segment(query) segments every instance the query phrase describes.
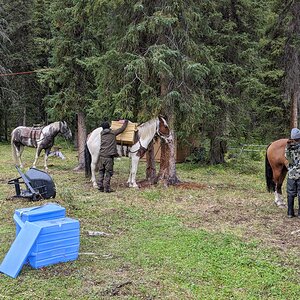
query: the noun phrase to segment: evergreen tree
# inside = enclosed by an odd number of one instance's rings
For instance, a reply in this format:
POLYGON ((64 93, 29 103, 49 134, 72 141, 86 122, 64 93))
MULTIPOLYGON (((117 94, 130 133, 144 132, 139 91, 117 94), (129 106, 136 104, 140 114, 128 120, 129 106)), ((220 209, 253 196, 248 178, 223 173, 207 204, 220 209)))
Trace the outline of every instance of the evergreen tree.
POLYGON ((99 14, 92 20, 99 20, 93 28, 100 28, 106 38, 99 56, 89 60, 96 74, 98 99, 93 105, 94 112, 102 116, 135 118, 141 121, 161 112, 169 116, 169 121, 174 127, 179 137, 200 135, 199 126, 211 142, 210 163, 223 163, 228 137, 242 135, 251 116, 248 112, 253 105, 254 90, 262 88, 258 75, 262 61, 258 56, 259 44, 264 18, 265 6, 259 1, 249 0, 233 1, 169 1, 165 0, 149 1, 132 1, 122 1, 96 2, 95 11, 99 14))
POLYGON ((261 1, 245 0, 224 0, 222 1, 210 1, 209 5, 202 4, 199 8, 199 13, 207 29, 200 35, 198 43, 202 44, 205 51, 204 62, 209 72, 205 82, 205 89, 204 94, 208 101, 210 108, 207 114, 203 120, 202 129, 208 136, 210 140, 210 163, 215 164, 224 163, 224 155, 227 150, 227 143, 229 138, 239 138, 248 133, 252 110, 257 96, 257 92, 263 88, 258 75, 263 62, 262 58, 259 55, 259 45, 262 35, 261 31, 264 24, 264 19, 265 5, 261 1))
MULTIPOLYGON (((25 1, 13 1, 1 0, 0 4, 3 8, 3 12, 8 25, 7 30, 10 40, 3 44, 8 49, 3 60, 4 66, 13 73, 18 73, 30 71, 35 69, 33 45, 32 22, 33 0, 25 1)), ((8 126, 10 129, 20 124, 29 125, 42 121, 42 116, 40 113, 40 104, 42 99, 39 96, 37 79, 35 73, 31 74, 6 77, 9 84, 9 94, 6 96, 8 100, 7 112, 10 117, 10 123, 8 126)))
POLYGON ((299 1, 272 1, 270 7, 272 11, 268 13, 270 21, 268 25, 266 38, 263 47, 263 54, 268 63, 261 75, 267 87, 261 94, 260 101, 258 102, 260 109, 258 116, 259 123, 258 132, 258 136, 265 136, 268 141, 288 136, 289 134, 289 127, 297 127, 298 117, 299 87, 300 74, 299 55, 300 18, 299 5, 299 1))
MULTIPOLYGON (((0 78, 0 142, 3 137, 6 141, 8 138, 8 134, 7 130, 8 124, 8 109, 7 111, 8 103, 8 98, 9 90, 8 81, 6 77, 2 75, 0 78)), ((5 45, 9 41, 8 37, 6 33, 8 24, 4 18, 4 12, 3 7, 4 6, 0 5, 0 74, 8 73, 8 71, 3 64, 6 55, 8 54, 5 45)))
POLYGON ((89 33, 88 22, 88 18, 87 1, 83 0, 79 1, 71 0, 56 0, 51 2, 49 13, 49 17, 51 21, 52 39, 49 41, 51 46, 50 71, 41 75, 43 82, 47 83, 49 90, 49 95, 46 99, 47 103, 47 111, 51 119, 60 118, 58 119, 67 118, 71 121, 76 114, 77 118, 78 150, 79 165, 77 169, 81 169, 84 165, 84 145, 86 137, 85 118, 85 110, 89 103, 90 92, 92 79, 89 73, 85 70, 83 60, 93 49, 92 37, 89 33))
POLYGON ((285 92, 288 99, 291 105, 291 117, 290 128, 298 127, 298 116, 300 96, 300 1, 290 1, 287 5, 290 18, 287 24, 287 29, 286 31, 287 35, 285 45, 284 59, 285 65, 285 92))

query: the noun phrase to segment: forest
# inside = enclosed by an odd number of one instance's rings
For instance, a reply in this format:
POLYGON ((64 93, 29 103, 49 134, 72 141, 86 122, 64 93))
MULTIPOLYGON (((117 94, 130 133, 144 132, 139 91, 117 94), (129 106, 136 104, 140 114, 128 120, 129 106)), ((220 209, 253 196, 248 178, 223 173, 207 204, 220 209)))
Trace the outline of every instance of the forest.
POLYGON ((76 142, 82 145, 87 134, 104 120, 128 119, 135 122, 142 122, 160 114, 165 115, 176 134, 176 138, 184 144, 192 140, 196 147, 200 145, 206 149, 205 160, 211 164, 223 163, 225 154, 229 146, 244 143, 268 144, 272 140, 287 136, 291 127, 297 126, 300 79, 299 47, 300 27, 300 2, 295 0, 211 0, 207 1, 189 0, 155 0, 151 1, 135 0, 26 0, 0 0, 0 140, 10 140, 10 131, 18 125, 46 124, 59 120, 66 120, 76 134, 76 142))
MULTIPOLYGON (((241 300, 300 299, 299 242, 300 199, 295 204, 296 214, 289 214, 290 197, 286 197, 287 183, 283 182, 287 164, 275 164, 278 172, 276 185, 266 147, 271 141, 290 136, 291 128, 298 127, 300 87, 300 0, 24 0, 0 0, 0 259, 0 299, 102 299, 241 300), (130 153, 130 157, 110 158, 114 164, 111 193, 97 188, 81 170, 88 165, 83 154, 88 135, 106 121, 126 120, 138 123, 155 125, 151 139, 157 134, 161 139, 159 172, 156 178, 153 144, 148 136, 149 147, 135 141, 138 148, 130 153), (22 245, 14 246, 19 237, 15 214, 21 208, 33 213, 45 208, 48 201, 63 207, 67 216, 80 224, 80 234, 76 238, 76 259, 52 262, 35 268, 27 260, 48 254, 58 257, 66 255, 60 244, 72 236, 60 236, 56 244, 44 239, 40 254, 35 253, 36 246, 26 242, 31 234, 21 234, 22 245), (28 126, 31 130, 34 125, 49 129, 46 133, 61 133, 38 160, 34 148, 26 147, 22 158, 23 166, 16 170, 11 153, 11 134, 16 126, 28 126), (16 182, 33 170, 32 166, 42 169, 43 157, 45 170, 36 170, 53 179, 55 198, 38 197, 39 201, 19 196, 16 182), (175 145, 189 146, 194 152, 182 163, 175 164, 175 145), (15 279, 2 270, 4 260, 16 247, 19 254, 9 256, 19 275, 15 279), (146 158, 135 169, 138 186, 131 184, 132 161, 138 162, 147 149, 146 158), (47 163, 50 147, 58 149, 63 156, 50 156, 47 163), (259 150, 243 151, 245 145, 260 146, 259 150)), ((100 153, 99 134, 95 148, 100 153)), ((38 140, 42 143, 47 142, 50 135, 38 140)), ((60 220, 56 227, 63 231, 60 220)), ((287 140, 281 148, 283 155, 287 140)))

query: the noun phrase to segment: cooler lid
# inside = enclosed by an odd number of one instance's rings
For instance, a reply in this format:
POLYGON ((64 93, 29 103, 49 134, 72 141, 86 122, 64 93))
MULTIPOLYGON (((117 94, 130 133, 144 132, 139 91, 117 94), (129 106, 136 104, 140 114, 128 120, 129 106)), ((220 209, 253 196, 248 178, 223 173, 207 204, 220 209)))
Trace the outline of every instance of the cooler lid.
POLYGON ((27 222, 25 221, 32 222, 42 220, 47 220, 52 219, 61 218, 65 217, 65 208, 57 204, 53 203, 48 203, 41 206, 30 207, 28 208, 23 208, 15 210, 15 214, 20 218, 22 222, 27 222))

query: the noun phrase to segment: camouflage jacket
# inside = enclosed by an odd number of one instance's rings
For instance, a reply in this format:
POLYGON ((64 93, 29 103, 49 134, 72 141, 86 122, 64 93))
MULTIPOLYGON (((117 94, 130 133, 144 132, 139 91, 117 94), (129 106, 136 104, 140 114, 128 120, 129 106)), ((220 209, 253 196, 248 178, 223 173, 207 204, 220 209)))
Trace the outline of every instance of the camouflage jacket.
POLYGON ((292 179, 296 180, 300 178, 300 143, 297 143, 292 140, 289 140, 285 149, 285 156, 288 161, 288 176, 291 180, 292 179))

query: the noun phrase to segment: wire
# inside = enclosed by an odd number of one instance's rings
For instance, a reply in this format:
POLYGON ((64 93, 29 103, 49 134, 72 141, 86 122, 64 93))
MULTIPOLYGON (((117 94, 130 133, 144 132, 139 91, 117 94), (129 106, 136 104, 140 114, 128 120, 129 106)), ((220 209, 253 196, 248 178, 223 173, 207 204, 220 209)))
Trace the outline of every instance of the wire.
POLYGON ((43 72, 51 70, 50 68, 46 69, 42 69, 30 71, 19 72, 11 73, 0 73, 0 77, 9 76, 24 75, 26 75, 34 73, 43 72))

